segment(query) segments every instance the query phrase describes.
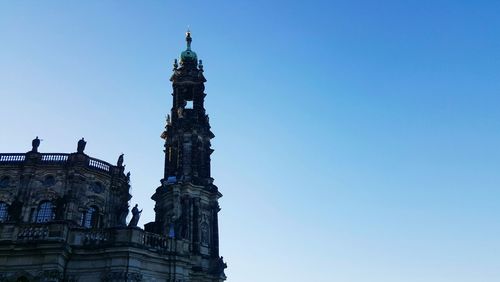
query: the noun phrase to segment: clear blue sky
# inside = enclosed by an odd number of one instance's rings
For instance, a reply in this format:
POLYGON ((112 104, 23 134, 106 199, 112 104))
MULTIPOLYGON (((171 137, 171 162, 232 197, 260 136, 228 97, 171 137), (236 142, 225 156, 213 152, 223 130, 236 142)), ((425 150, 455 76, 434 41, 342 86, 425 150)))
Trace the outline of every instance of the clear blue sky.
POLYGON ((189 24, 193 34, 193 48, 204 61, 206 78, 206 105, 215 135, 212 172, 222 193, 220 220, 221 252, 228 262, 228 281, 399 282, 500 282, 500 1, 423 0, 413 1, 0 1, 0 152, 24 152, 29 150, 31 140, 37 135, 42 138, 41 152, 73 152, 80 137, 88 139, 86 153, 113 163, 121 152, 132 174, 133 202, 144 208, 141 225, 154 219, 153 202, 149 199, 162 178, 163 160, 161 133, 171 104, 170 78, 173 61, 185 47, 184 32, 189 24))

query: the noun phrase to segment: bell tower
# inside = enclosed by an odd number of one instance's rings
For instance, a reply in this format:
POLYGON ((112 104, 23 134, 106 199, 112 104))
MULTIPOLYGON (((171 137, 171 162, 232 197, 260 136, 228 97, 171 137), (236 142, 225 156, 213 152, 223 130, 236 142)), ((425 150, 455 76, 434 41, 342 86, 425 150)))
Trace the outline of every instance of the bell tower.
POLYGON ((146 231, 154 232, 174 240, 178 246, 184 246, 175 255, 175 268, 177 272, 172 278, 184 281, 222 281, 226 279, 224 272, 225 264, 219 254, 218 216, 219 208, 218 200, 222 195, 213 183, 210 170, 210 159, 213 152, 210 141, 214 136, 210 129, 209 119, 204 106, 204 100, 206 96, 204 84, 206 81, 202 62, 191 48, 191 32, 186 33, 187 48, 181 53, 180 61, 174 60, 173 73, 170 79, 173 89, 173 101, 170 113, 167 117, 165 129, 160 137, 165 140, 164 146, 165 158, 163 179, 152 198, 155 202, 155 222, 146 225, 146 231))
POLYGON ((187 49, 181 53, 180 67, 175 59, 173 73, 170 79, 173 85, 173 106, 167 122, 166 129, 161 136, 165 141, 165 161, 164 180, 172 182, 175 181, 182 181, 200 185, 207 185, 211 184, 213 180, 210 176, 210 155, 213 151, 210 147, 210 141, 214 136, 210 129, 209 120, 204 107, 204 100, 206 95, 204 92, 204 83, 206 80, 203 74, 203 67, 201 59, 198 61, 196 53, 191 50, 191 37, 190 32, 187 32, 186 40, 187 44, 187 49))

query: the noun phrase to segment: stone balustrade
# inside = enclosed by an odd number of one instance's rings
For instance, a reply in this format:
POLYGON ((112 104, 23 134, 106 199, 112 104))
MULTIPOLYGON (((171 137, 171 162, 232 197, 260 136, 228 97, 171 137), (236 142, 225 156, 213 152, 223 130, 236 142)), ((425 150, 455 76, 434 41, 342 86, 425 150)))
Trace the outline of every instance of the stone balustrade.
POLYGON ((24 162, 25 160, 25 154, 19 154, 15 153, 13 154, 0 154, 0 164, 3 163, 7 163, 24 162))
POLYGON ((129 245, 138 247, 142 247, 146 249, 163 253, 174 252, 182 252, 188 250, 188 245, 182 241, 157 234, 151 233, 135 227, 125 227, 101 229, 90 229, 79 227, 71 227, 68 222, 51 222, 42 224, 38 223, 26 224, 17 224, 10 222, 5 223, 0 223, 0 241, 4 242, 35 241, 39 242, 44 241, 65 241, 70 245, 76 247, 97 246, 118 243, 122 245, 129 245))
POLYGON ((47 226, 29 226, 21 228, 20 229, 17 235, 17 238, 23 240, 32 240, 47 239, 47 238, 49 234, 49 230, 47 226))
POLYGON ((112 167, 114 166, 104 161, 81 154, 78 156, 75 152, 74 154, 62 153, 34 153, 30 152, 25 154, 23 153, 0 153, 0 166, 10 166, 24 164, 29 161, 37 163, 41 165, 51 165, 69 163, 75 163, 79 162, 85 165, 89 168, 104 172, 110 172, 112 167))
POLYGON ((153 233, 145 232, 144 231, 142 244, 148 248, 159 249, 167 251, 171 251, 175 250, 174 245, 173 245, 175 241, 173 239, 153 233))
POLYGON ((89 158, 89 162, 88 163, 89 167, 109 172, 110 168, 111 165, 109 163, 96 159, 93 158, 89 158))
POLYGON ((44 162, 67 162, 69 154, 59 153, 52 153, 48 154, 42 154, 42 158, 41 161, 44 162))

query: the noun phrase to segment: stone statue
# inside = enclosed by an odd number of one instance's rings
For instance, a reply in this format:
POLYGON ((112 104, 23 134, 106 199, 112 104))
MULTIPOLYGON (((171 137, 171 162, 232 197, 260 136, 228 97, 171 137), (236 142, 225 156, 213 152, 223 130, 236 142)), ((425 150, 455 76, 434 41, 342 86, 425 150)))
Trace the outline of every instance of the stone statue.
POLYGON ((129 171, 126 175, 127 183, 130 183, 130 177, 131 173, 129 171))
POLYGON ((32 140, 32 151, 30 152, 38 152, 38 148, 40 144, 40 140, 41 141, 38 137, 37 135, 36 138, 32 140))
POLYGON ((208 224, 206 223, 202 223, 201 228, 201 243, 205 245, 209 245, 209 231, 208 224))
POLYGON ((117 166, 120 167, 124 166, 123 165, 124 159, 124 154, 122 153, 119 157, 117 162, 117 166))
POLYGON ((140 216, 142 212, 142 210, 139 211, 137 207, 138 207, 138 204, 136 204, 132 209, 132 216, 133 214, 131 221, 130 221, 128 226, 131 227, 136 227, 138 223, 140 216))
POLYGON ((55 201, 55 219, 58 220, 62 220, 64 219, 64 215, 68 201, 69 196, 67 194, 62 197, 58 197, 55 201))
POLYGON ((177 110, 178 119, 179 118, 183 118, 183 112, 184 108, 183 107, 179 107, 177 110))
POLYGON ((221 256, 218 260, 216 266, 216 273, 221 276, 225 276, 224 271, 225 268, 227 268, 227 264, 224 261, 223 257, 221 256))
POLYGON ((8 212, 12 221, 19 222, 21 219, 22 209, 23 203, 20 201, 19 200, 17 196, 16 196, 14 200, 10 205, 8 208, 8 212))
POLYGON ((129 211, 128 206, 129 208, 128 204, 126 205, 125 205, 119 210, 118 217, 118 226, 126 226, 126 218, 128 214, 129 211))
POLYGON ((78 153, 83 153, 85 149, 86 143, 87 143, 84 139, 83 137, 82 139, 78 141, 77 150, 78 153))

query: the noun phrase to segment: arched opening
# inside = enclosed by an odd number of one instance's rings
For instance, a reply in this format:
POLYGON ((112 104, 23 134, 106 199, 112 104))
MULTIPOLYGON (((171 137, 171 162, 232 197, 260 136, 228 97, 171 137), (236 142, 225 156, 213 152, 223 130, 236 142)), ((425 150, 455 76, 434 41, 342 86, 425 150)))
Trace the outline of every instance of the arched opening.
POLYGON ((54 207, 52 202, 48 201, 45 201, 40 203, 36 216, 35 222, 38 223, 45 223, 53 220, 54 218, 54 207))

